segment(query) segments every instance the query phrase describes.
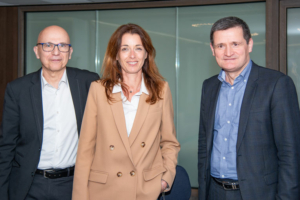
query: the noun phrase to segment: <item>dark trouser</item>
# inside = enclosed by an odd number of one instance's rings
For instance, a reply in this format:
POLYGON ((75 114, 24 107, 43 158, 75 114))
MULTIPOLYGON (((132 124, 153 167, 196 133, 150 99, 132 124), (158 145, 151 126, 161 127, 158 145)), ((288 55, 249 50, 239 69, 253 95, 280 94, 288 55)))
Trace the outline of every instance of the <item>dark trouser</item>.
POLYGON ((44 177, 45 176, 36 174, 34 177, 32 184, 28 193, 25 199, 26 200, 70 200, 72 199, 73 177, 73 176, 57 178, 55 179, 44 178, 44 177))
POLYGON ((210 182, 209 195, 208 200, 242 200, 242 197, 239 189, 235 190, 226 190, 220 185, 219 185, 211 178, 210 182))

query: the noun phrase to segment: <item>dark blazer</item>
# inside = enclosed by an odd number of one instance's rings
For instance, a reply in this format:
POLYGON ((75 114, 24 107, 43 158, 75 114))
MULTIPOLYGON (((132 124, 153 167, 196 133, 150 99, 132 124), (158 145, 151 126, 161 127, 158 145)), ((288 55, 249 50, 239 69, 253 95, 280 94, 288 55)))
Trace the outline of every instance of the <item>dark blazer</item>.
MULTIPOLYGON (((6 89, 4 102, 3 119, 0 129, 0 200, 23 200, 28 192, 37 168, 39 162, 43 137, 43 114, 42 105, 41 82, 41 69, 38 71, 17 79, 8 84, 6 89)), ((89 88, 92 81, 99 79, 98 75, 89 71, 72 68, 67 67, 67 75, 76 114, 78 132, 80 131, 82 118, 89 88)))
MULTIPOLYGON (((295 87, 290 77, 276 71, 260 67, 253 63, 241 106, 237 143, 236 148, 237 158, 237 171, 241 193, 243 200, 272 200, 276 199, 285 200, 300 200, 300 132, 300 118, 299 107, 295 87)), ((202 90, 200 120, 198 151, 198 164, 199 200, 204 200, 208 198, 208 193, 210 181, 210 164, 213 140, 213 132, 216 107, 221 84, 217 77, 217 75, 204 81, 202 90)))

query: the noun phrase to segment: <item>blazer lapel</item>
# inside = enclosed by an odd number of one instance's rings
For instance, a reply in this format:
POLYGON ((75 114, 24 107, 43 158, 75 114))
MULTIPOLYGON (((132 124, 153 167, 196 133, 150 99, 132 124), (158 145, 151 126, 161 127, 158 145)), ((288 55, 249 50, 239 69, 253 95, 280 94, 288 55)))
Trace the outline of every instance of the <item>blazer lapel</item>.
POLYGON ((138 108, 133 125, 129 138, 129 142, 130 146, 132 145, 138 134, 146 118, 149 108, 150 104, 146 102, 147 97, 149 96, 143 93, 142 93, 140 97, 138 108))
MULTIPOLYGON (((213 136, 215 117, 216 107, 217 105, 219 93, 222 83, 222 82, 217 79, 217 82, 210 88, 211 94, 210 100, 209 98, 210 104, 207 119, 208 119, 207 138, 207 150, 209 153, 212 149, 213 140, 213 136)), ((210 153, 209 154, 210 156, 210 153)))
POLYGON ((251 107, 255 94, 257 86, 256 80, 258 79, 258 69, 256 65, 257 64, 252 63, 252 68, 249 76, 247 85, 245 91, 242 103, 240 112, 240 116, 238 132, 238 136, 236 148, 236 152, 238 152, 239 149, 244 136, 251 107))
POLYGON ((41 146, 42 142, 43 136, 43 110, 42 97, 41 78, 41 69, 37 71, 32 78, 31 82, 32 80, 33 86, 30 88, 30 92, 33 110, 37 128, 38 135, 39 141, 41 146))
POLYGON ((80 91, 80 85, 77 78, 76 77, 76 72, 72 70, 69 68, 67 68, 67 75, 70 89, 74 106, 75 110, 76 118, 77 122, 77 126, 78 134, 80 134, 82 118, 83 114, 83 110, 84 110, 81 98, 80 91))
POLYGON ((119 101, 111 103, 111 107, 115 122, 116 125, 119 132, 120 136, 122 140, 128 155, 132 162, 134 164, 129 143, 129 141, 127 133, 125 118, 122 101, 120 101, 121 97, 121 92, 117 93, 112 94, 112 97, 119 101))

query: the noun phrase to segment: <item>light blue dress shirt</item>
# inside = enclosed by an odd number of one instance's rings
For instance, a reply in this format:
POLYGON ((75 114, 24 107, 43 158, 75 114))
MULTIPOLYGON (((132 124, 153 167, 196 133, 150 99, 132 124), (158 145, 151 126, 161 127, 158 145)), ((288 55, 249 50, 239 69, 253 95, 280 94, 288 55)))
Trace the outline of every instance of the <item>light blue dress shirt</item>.
POLYGON ((215 114, 214 131, 214 135, 212 152, 211 161, 211 176, 218 178, 224 178, 229 179, 238 180, 237 172, 236 167, 236 146, 238 134, 239 123, 241 106, 245 90, 249 76, 252 66, 252 61, 250 60, 245 69, 241 73, 234 81, 234 84, 232 85, 225 81, 225 73, 222 69, 219 74, 218 78, 222 83, 220 90, 215 114))

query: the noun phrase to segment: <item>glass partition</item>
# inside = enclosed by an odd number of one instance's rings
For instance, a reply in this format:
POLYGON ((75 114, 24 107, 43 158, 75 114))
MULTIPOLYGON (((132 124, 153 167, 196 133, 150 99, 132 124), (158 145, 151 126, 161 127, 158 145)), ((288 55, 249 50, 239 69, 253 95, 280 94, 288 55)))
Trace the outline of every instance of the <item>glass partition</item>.
POLYGON ((221 18, 228 16, 236 16, 244 20, 249 26, 254 42, 253 52, 249 55, 253 61, 260 65, 265 66, 265 3, 246 3, 244 4, 236 4, 187 7, 179 8, 178 18, 179 40, 179 53, 180 65, 178 73, 178 86, 177 90, 178 94, 177 104, 178 106, 177 119, 177 123, 178 138, 183 149, 179 155, 179 163, 189 172, 191 182, 193 186, 197 185, 197 151, 200 109, 200 103, 202 84, 204 80, 219 73, 220 69, 217 64, 212 54, 210 47, 210 30, 214 22, 221 18))
POLYGON ((46 27, 52 25, 57 25, 63 27, 68 33, 70 37, 71 43, 74 50, 72 57, 69 61, 67 66, 70 66, 82 69, 86 69, 91 71, 95 71, 95 49, 96 45, 95 42, 96 38, 95 19, 95 11, 70 11, 66 12, 30 12, 26 14, 26 43, 25 60, 26 58, 25 68, 26 74, 33 72, 37 70, 42 66, 39 60, 37 60, 33 51, 33 47, 36 45, 39 32, 46 27))
POLYGON ((36 59, 32 49, 36 43, 39 32, 45 27, 54 24, 61 26, 67 30, 70 35, 71 41, 74 51, 72 58, 69 62, 67 66, 85 69, 99 73, 103 60, 108 41, 111 35, 121 24, 130 23, 136 23, 145 29, 149 34, 156 49, 156 63, 161 73, 169 83, 172 92, 175 115, 175 123, 177 131, 177 137, 182 146, 179 156, 178 164, 183 166, 187 170, 193 187, 198 187, 197 178, 197 163, 199 115, 202 81, 220 72, 209 46, 209 35, 210 29, 213 23, 220 18, 227 16, 238 16, 247 22, 250 28, 254 42, 254 47, 253 51, 250 55, 254 62, 265 67, 265 2, 250 3, 221 5, 162 8, 134 9, 107 10, 51 12, 30 12, 26 14, 26 74, 35 71, 41 67, 40 61, 36 59))
POLYGON ((300 52, 300 27, 299 23, 300 15, 300 8, 290 8, 288 9, 287 10, 287 73, 293 80, 296 87, 297 92, 298 96, 298 100, 299 102, 300 86, 300 56, 299 58, 300 52))
POLYGON ((160 72, 165 78, 168 82, 170 86, 173 98, 174 105, 177 101, 174 101, 176 92, 175 85, 175 70, 174 66, 175 58, 175 44, 176 13, 174 8, 157 8, 155 9, 137 9, 115 10, 111 10, 97 11, 99 12, 97 20, 99 26, 97 35, 98 35, 100 41, 99 46, 99 57, 101 65, 102 65, 103 58, 107 47, 108 41, 113 32, 122 24, 133 23, 140 25, 144 29, 145 29, 150 36, 153 44, 156 50, 156 58, 155 60, 160 72))

